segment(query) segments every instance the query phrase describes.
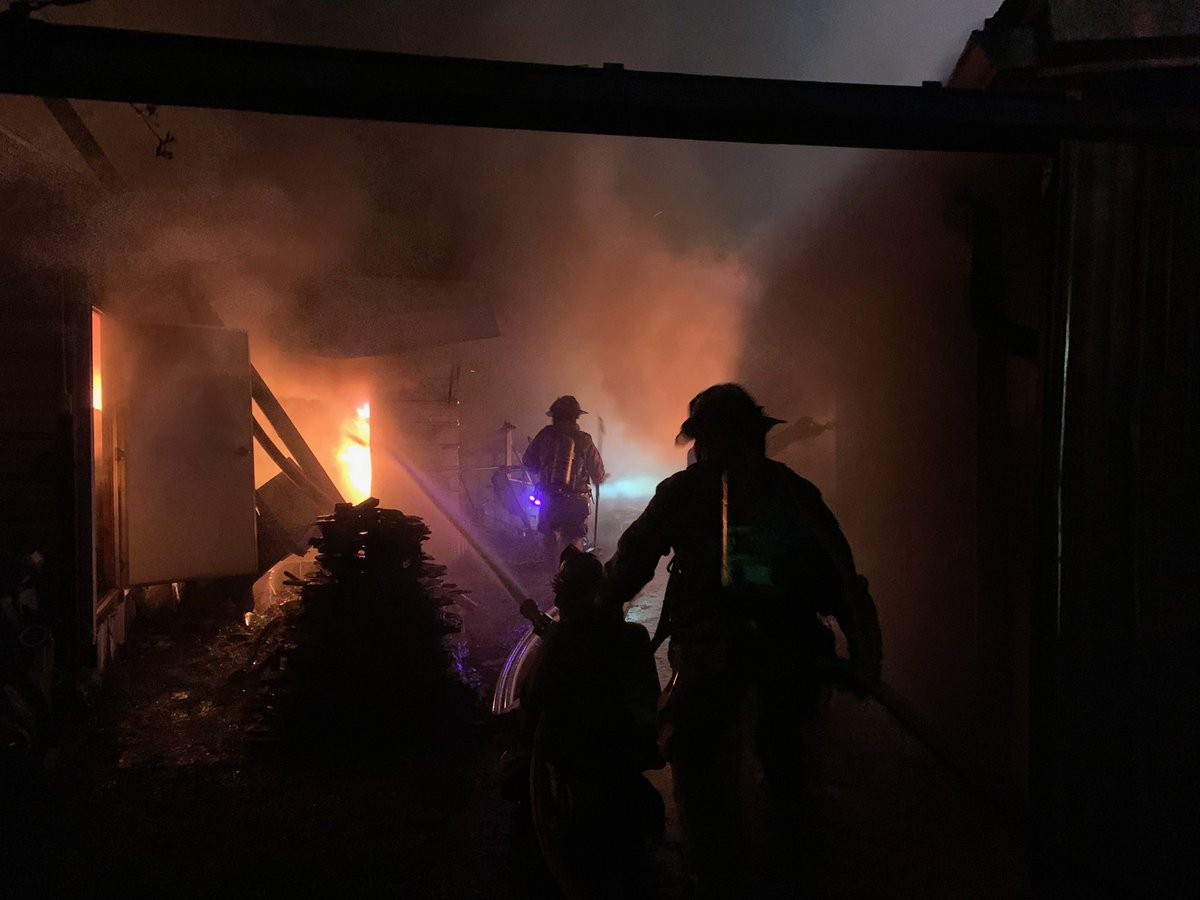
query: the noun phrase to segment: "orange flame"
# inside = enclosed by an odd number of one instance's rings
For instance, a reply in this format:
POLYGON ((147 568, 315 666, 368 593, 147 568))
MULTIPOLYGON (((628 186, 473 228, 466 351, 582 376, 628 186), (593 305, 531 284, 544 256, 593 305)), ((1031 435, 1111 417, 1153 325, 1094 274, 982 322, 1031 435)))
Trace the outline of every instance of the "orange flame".
POLYGON ((91 315, 92 335, 92 405, 94 410, 102 410, 102 381, 101 370, 102 348, 102 326, 101 318, 98 312, 93 310, 91 315))
POLYGON ((369 403, 365 403, 356 409, 356 415, 345 419, 342 428, 342 439, 336 456, 340 466, 344 491, 351 502, 357 503, 371 495, 372 477, 370 446, 370 410, 369 403))

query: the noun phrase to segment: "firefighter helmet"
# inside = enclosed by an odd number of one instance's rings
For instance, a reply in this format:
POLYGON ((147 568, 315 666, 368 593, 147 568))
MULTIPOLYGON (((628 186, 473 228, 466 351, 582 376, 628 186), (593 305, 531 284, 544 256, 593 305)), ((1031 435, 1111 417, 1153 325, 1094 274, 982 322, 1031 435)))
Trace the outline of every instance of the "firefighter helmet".
POLYGON ((675 443, 680 444, 699 438, 707 438, 724 434, 750 434, 759 439, 771 428, 784 421, 766 415, 744 388, 737 384, 727 383, 712 386, 694 397, 689 404, 689 416, 682 424, 675 443))
POLYGON ((582 409, 577 399, 571 395, 565 395, 557 398, 551 405, 546 414, 554 418, 568 418, 572 419, 577 418, 581 415, 586 414, 587 411, 582 409))
POLYGON ((556 603, 562 613, 571 614, 593 605, 604 578, 603 564, 596 556, 573 545, 568 545, 561 554, 559 568, 552 582, 555 593, 556 603))

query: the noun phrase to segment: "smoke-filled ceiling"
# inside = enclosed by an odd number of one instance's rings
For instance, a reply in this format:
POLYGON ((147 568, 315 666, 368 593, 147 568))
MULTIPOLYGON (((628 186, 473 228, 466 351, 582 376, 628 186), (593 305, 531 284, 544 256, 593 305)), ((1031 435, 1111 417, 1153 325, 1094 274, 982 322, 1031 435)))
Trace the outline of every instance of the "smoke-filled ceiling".
MULTIPOLYGON (((319 399, 340 392, 351 415, 373 382, 401 383, 415 372, 460 362, 466 444, 511 420, 522 438, 542 425, 546 405, 556 394, 573 393, 608 422, 608 451, 615 474, 660 474, 678 462, 672 440, 688 398, 709 383, 746 376, 766 399, 796 402, 783 416, 803 415, 808 398, 774 390, 745 339, 766 281, 779 299, 776 251, 838 200, 842 184, 872 154, 824 148, 762 147, 315 120, 226 112, 79 102, 77 108, 129 186, 127 193, 96 196, 79 210, 73 239, 24 230, 25 252, 52 257, 86 254, 91 270, 103 272, 105 306, 154 317, 178 318, 189 294, 209 299, 229 324, 249 329, 255 357, 287 397, 319 399), (368 365, 325 364, 287 352, 290 327, 319 342, 323 316, 336 316, 339 334, 404 327, 371 305, 305 303, 317 286, 358 278, 462 286, 491 306, 501 336, 412 352, 368 365)), ((965 38, 994 8, 996 0, 820 0, 784 5, 764 0, 736 4, 613 2, 272 2, 266 3, 97 0, 39 14, 54 21, 422 53, 589 65, 618 61, 631 68, 785 78, 911 84, 945 76, 965 38)), ((0 123, 53 155, 82 167, 46 109, 34 98, 0 96, 0 123)))

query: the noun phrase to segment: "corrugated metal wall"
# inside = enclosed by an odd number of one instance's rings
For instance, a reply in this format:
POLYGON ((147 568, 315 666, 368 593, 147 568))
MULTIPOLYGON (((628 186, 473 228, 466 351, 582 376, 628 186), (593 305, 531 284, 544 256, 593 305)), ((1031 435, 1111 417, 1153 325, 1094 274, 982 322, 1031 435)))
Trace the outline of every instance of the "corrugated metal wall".
POLYGON ((1200 882, 1195 859, 1197 780, 1192 768, 1200 755, 1195 723, 1200 687, 1195 656, 1200 646, 1200 215, 1200 151, 1112 145, 1070 144, 1062 152, 1058 255, 1048 373, 1048 430, 1044 590, 1038 602, 1034 772, 1050 885, 1091 881, 1096 888, 1156 897, 1200 882))

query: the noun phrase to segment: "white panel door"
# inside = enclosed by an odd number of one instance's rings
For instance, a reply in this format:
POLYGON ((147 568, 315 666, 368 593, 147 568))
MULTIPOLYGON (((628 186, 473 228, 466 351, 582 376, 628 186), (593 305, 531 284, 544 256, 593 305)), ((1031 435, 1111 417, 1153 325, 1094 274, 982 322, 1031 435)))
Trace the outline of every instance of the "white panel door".
POLYGON ((112 322, 114 339, 106 349, 106 363, 113 371, 117 403, 118 499, 121 534, 121 581, 127 586, 256 573, 258 564, 256 543, 249 348, 245 332, 207 327, 112 322))

